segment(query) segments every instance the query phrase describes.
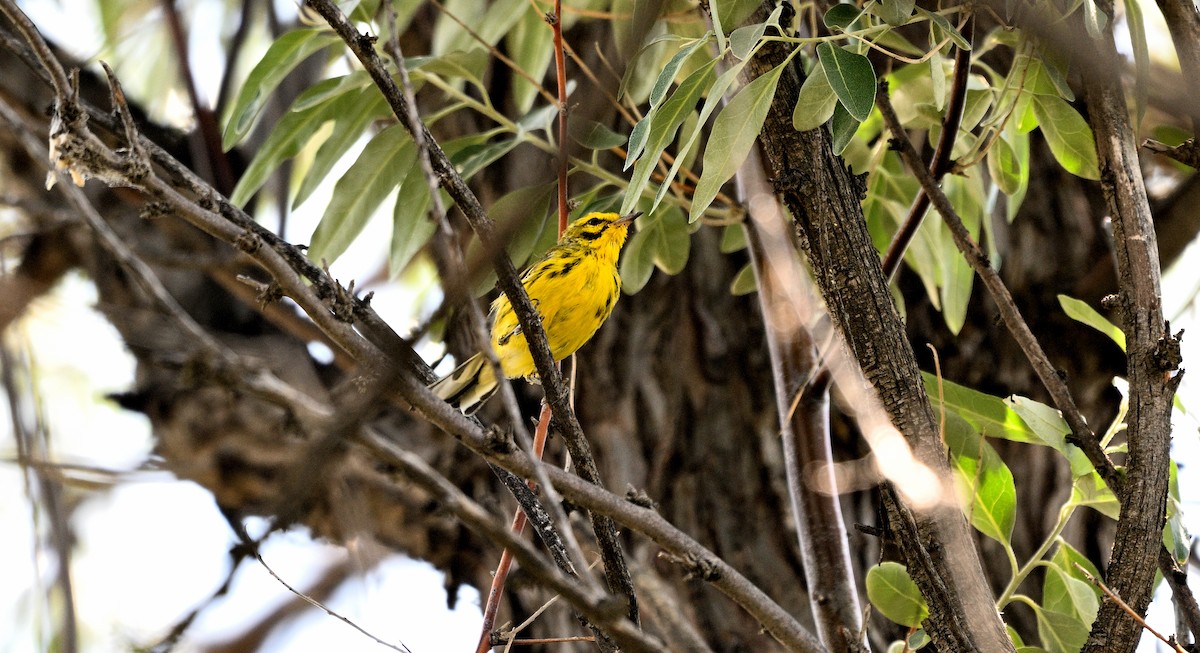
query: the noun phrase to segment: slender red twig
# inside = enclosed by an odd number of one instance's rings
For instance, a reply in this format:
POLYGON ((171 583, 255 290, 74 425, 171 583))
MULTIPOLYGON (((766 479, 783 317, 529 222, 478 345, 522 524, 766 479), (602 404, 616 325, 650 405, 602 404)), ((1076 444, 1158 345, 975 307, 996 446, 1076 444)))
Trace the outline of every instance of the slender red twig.
MULTIPOLYGON (((491 647, 491 636, 507 576, 510 570, 513 556, 510 550, 506 548, 503 552, 492 581, 484 612, 481 638, 477 648, 477 653, 485 653, 491 647)), ((547 438, 550 418, 550 407, 543 403, 532 447, 534 456, 538 458, 542 456, 547 438)), ((524 530, 527 521, 525 513, 518 508, 515 513, 510 530, 519 534, 524 530)), ((529 481, 530 489, 536 489, 536 483, 529 481)))
MULTIPOLYGON (((568 147, 566 82, 565 63, 561 19, 561 0, 555 0, 553 12, 545 17, 553 31, 558 92, 559 116, 559 131, 558 232, 560 236, 565 231, 568 221, 568 147)), ((488 594, 484 615, 481 638, 476 653, 486 653, 491 643, 491 636, 507 576, 512 562, 511 550, 504 549, 488 594)), ((551 413, 549 406, 543 403, 533 443, 533 455, 540 458, 544 449, 551 413)), ((516 533, 522 533, 526 524, 526 516, 519 508, 514 515, 511 530, 516 533)), ((536 485, 531 481, 529 485, 533 489, 536 485)))
POLYGON ((558 201, 559 235, 566 229, 569 211, 567 206, 568 192, 568 163, 569 157, 567 112, 567 85, 561 15, 561 0, 555 0, 553 14, 546 17, 553 31, 559 110, 559 168, 558 201))

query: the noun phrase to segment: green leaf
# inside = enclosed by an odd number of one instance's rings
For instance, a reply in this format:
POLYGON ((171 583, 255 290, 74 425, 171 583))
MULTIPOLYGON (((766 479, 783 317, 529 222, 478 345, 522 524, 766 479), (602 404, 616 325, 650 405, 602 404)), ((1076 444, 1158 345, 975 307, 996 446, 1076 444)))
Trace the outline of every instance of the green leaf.
POLYGON ((920 7, 916 7, 916 11, 917 15, 927 18, 941 31, 952 39, 956 47, 969 51, 973 48, 971 44, 949 21, 949 20, 940 14, 932 12, 920 7))
POLYGON ((759 77, 742 89, 728 104, 715 120, 704 156, 703 172, 695 190, 689 221, 695 221, 710 205, 723 184, 732 176, 744 161, 760 132, 770 106, 783 66, 778 66, 759 77))
MULTIPOLYGON (((1017 413, 1001 398, 986 394, 943 379, 941 383, 944 397, 944 407, 953 411, 968 422, 978 432, 988 437, 995 437, 1018 442, 1044 444, 1040 437, 1033 433, 1017 413)), ((942 405, 939 395, 937 376, 922 372, 926 390, 935 408, 942 405)))
POLYGON ((683 48, 670 59, 659 75, 651 90, 649 98, 651 107, 656 107, 661 103, 680 69, 686 61, 690 57, 701 47, 709 41, 707 33, 704 38, 696 40, 683 48))
POLYGON ((1100 39, 1108 22, 1108 16, 1098 8, 1094 0, 1083 0, 1083 7, 1085 27, 1088 33, 1093 39, 1100 39))
POLYGON ((626 141, 625 137, 600 123, 589 119, 577 119, 569 123, 571 134, 576 141, 585 147, 595 150, 605 150, 623 145, 626 141))
POLYGON ((1022 186, 1022 177, 1029 175, 1026 166, 1019 158, 1014 148, 1010 145, 1006 136, 1008 130, 1004 131, 994 142, 987 156, 987 162, 989 174, 1001 191, 1010 196, 1018 192, 1022 186))
POLYGON ((1190 555, 1191 537, 1183 520, 1182 512, 1177 512, 1166 520, 1163 531, 1163 544, 1178 564, 1185 566, 1190 555))
POLYGON ((653 259, 656 266, 664 272, 670 275, 678 274, 686 265, 690 251, 690 236, 687 222, 680 208, 672 205, 662 207, 644 218, 639 233, 645 232, 648 242, 647 246, 653 250, 653 259))
MULTIPOLYGON (((942 262, 942 276, 940 286, 943 318, 952 334, 957 335, 964 326, 975 275, 970 265, 958 251, 948 227, 942 221, 942 251, 940 255, 942 262)), ((981 183, 978 177, 970 178, 953 175, 947 177, 943 183, 948 198, 972 237, 978 242, 984 211, 981 183)))
POLYGON ((485 11, 480 11, 481 5, 475 0, 444 0, 444 8, 439 14, 432 41, 432 53, 439 55, 458 50, 463 51, 479 47, 480 39, 487 45, 496 45, 531 8, 526 0, 495 0, 487 4, 485 11), (463 28, 452 16, 464 21, 468 28, 463 28))
POLYGON ((919 650, 927 645, 931 642, 931 639, 926 631, 922 627, 913 632, 907 639, 908 648, 913 651, 919 650))
POLYGON ((1067 316, 1098 331, 1112 339, 1122 350, 1126 351, 1126 337, 1122 330, 1096 311, 1086 303, 1059 293, 1058 298, 1060 304, 1067 316))
POLYGON ((246 171, 239 180, 230 198, 231 203, 244 207, 247 201, 257 192, 270 176, 285 160, 295 157, 309 140, 315 136, 319 128, 332 117, 331 104, 325 103, 306 104, 307 109, 299 110, 293 109, 314 95, 320 95, 328 100, 327 90, 338 86, 340 80, 330 79, 321 82, 308 89, 274 127, 267 139, 257 151, 246 171))
POLYGON ((835 154, 841 155, 853 138, 861 123, 848 112, 842 103, 838 103, 834 110, 831 120, 832 146, 835 154))
POLYGON ((1043 598, 1042 605, 1046 610, 1074 616, 1082 623, 1090 625, 1095 619, 1098 611, 1099 600, 1090 583, 1076 578, 1064 569, 1054 565, 1045 567, 1046 574, 1043 584, 1043 598))
POLYGON ((653 255, 653 247, 648 245, 649 241, 644 231, 638 231, 630 239, 623 252, 619 266, 619 273, 622 280, 622 291, 629 295, 635 294, 643 288, 648 281, 654 268, 653 255))
POLYGON ((549 240, 549 245, 557 241, 557 217, 550 219, 550 207, 557 184, 542 184, 517 189, 503 196, 489 207, 489 213, 502 233, 512 233, 505 248, 514 264, 520 268, 535 255, 539 256, 545 251, 536 249, 539 242, 545 243, 544 232, 549 228, 551 232, 549 240))
POLYGON ((288 111, 302 111, 318 104, 322 104, 335 97, 340 96, 352 90, 360 90, 373 84, 369 75, 365 70, 358 70, 346 75, 325 80, 310 88, 299 96, 288 111))
POLYGON ((729 38, 730 51, 738 60, 745 60, 749 58, 764 35, 768 27, 778 26, 783 6, 781 2, 773 11, 765 22, 744 26, 733 31, 729 38))
POLYGON ((1042 609, 1036 610, 1039 636, 1045 649, 1049 653, 1078 653, 1087 638, 1091 623, 1084 623, 1075 615, 1056 612, 1042 609))
POLYGON ((1163 530, 1163 544, 1179 564, 1185 566, 1189 556, 1192 539, 1184 522, 1178 475, 1178 466, 1176 460, 1171 460, 1169 470, 1169 483, 1167 520, 1163 530))
POLYGON ((641 157, 648 139, 650 127, 653 121, 655 111, 651 110, 632 128, 628 141, 627 155, 623 169, 627 170, 636 161, 641 157))
POLYGON ((842 104, 853 117, 860 122, 865 121, 873 109, 877 85, 877 79, 872 64, 866 57, 835 46, 827 42, 817 45, 817 53, 825 71, 828 81, 842 104))
POLYGON ((427 188, 425 193, 414 193, 411 188, 417 184, 426 186, 424 175, 419 166, 415 166, 406 177, 399 190, 394 207, 392 235, 389 250, 389 270, 391 278, 397 278, 401 274, 415 255, 429 240, 437 229, 437 225, 429 218, 427 211, 430 204, 430 198, 427 188))
POLYGON ((512 150, 520 141, 516 137, 503 140, 491 142, 483 142, 467 146, 451 157, 452 161, 462 177, 468 179, 481 170, 486 168, 512 150))
POLYGON ((299 29, 284 34, 271 45, 264 56, 252 70, 233 104, 225 125, 221 146, 227 151, 243 140, 254 127, 273 91, 288 73, 312 54, 339 41, 338 37, 326 30, 310 29, 299 29))
POLYGON ((1015 524, 1016 496, 1015 484, 1011 472, 991 446, 962 418, 952 413, 946 416, 944 438, 951 453, 958 488, 964 505, 970 505, 969 515, 972 525, 983 534, 995 540, 1005 547, 1009 547, 1013 528, 1015 524))
POLYGON ((1071 430, 1058 410, 1046 405, 1018 395, 1014 395, 1004 401, 1013 409, 1040 440, 1066 457, 1070 465, 1073 476, 1080 476, 1091 472, 1093 468, 1081 450, 1077 446, 1066 443, 1066 437, 1071 430))
MULTIPOLYGON (((644 151, 639 158, 630 179, 620 213, 625 214, 634 209, 645 187, 664 150, 674 141, 679 128, 692 112, 703 93, 712 85, 712 73, 718 62, 714 59, 697 69, 682 82, 669 99, 652 112, 654 117, 645 140, 644 151)), ((671 182, 669 178, 663 181, 666 186, 671 182)), ((651 212, 659 205, 656 201, 651 212)))
POLYGON ((836 94, 829 83, 824 71, 823 65, 818 61, 800 89, 792 119, 794 128, 798 131, 804 131, 817 128, 827 122, 831 118, 838 103, 836 94))
POLYGON ((757 291, 757 279, 753 269, 752 264, 748 263, 741 268, 732 281, 730 287, 731 294, 735 296, 741 296, 750 294, 757 291))
MULTIPOLYGON (((696 118, 696 125, 702 125, 717 107, 726 91, 745 65, 746 61, 741 61, 731 67, 719 76, 708 91, 705 101, 699 114, 696 118)), ((654 199, 654 207, 660 203, 682 166, 687 162, 689 166, 694 160, 694 149, 702 130, 698 128, 692 131, 684 143, 679 148, 674 162, 669 170, 654 199)))
POLYGON ((858 19, 862 12, 856 5, 848 3, 834 4, 824 15, 823 20, 824 24, 831 30, 836 29, 843 31, 847 31, 852 24, 858 19))
MULTIPOLYGON (((719 23, 725 33, 735 29, 743 22, 762 4, 761 0, 713 0, 712 5, 719 7, 719 23)), ((718 15, 714 10, 714 20, 718 15)))
POLYGON ((896 623, 911 628, 918 627, 928 615, 928 606, 904 566, 896 562, 886 561, 870 568, 867 573, 865 581, 868 598, 875 607, 886 617, 896 623))
POLYGON ((385 129, 375 136, 335 186, 332 198, 312 237, 309 254, 312 259, 318 261, 324 259, 331 262, 341 255, 358 234, 386 196, 395 189, 400 180, 399 175, 408 171, 416 163, 416 149, 404 128, 398 124, 385 129))
POLYGON ((895 27, 901 26, 907 23, 913 12, 915 5, 915 0, 881 0, 873 6, 873 12, 887 23, 895 27))
POLYGON ((1057 544, 1056 550, 1051 559, 1052 563, 1075 579, 1085 582, 1096 597, 1100 598, 1101 590, 1089 582, 1083 572, 1076 567, 1077 563, 1093 578, 1103 578, 1096 566, 1081 553, 1064 540, 1060 539, 1057 544))
MULTIPOLYGON (((538 12, 526 10, 505 37, 508 51, 517 67, 527 73, 532 79, 539 80, 544 78, 547 69, 553 59, 553 31, 546 23, 542 14, 538 12)), ((512 75, 511 99, 518 113, 528 113, 539 94, 539 88, 522 75, 512 75)))
POLYGON ((1151 61, 1150 57, 1145 17, 1140 2, 1134 2, 1123 3, 1135 66, 1135 84, 1134 95, 1137 123, 1133 127, 1139 131, 1146 109, 1151 61))
POLYGON ((742 224, 728 224, 723 229, 721 242, 719 248, 721 253, 728 254, 745 249, 747 245, 746 231, 742 224))
POLYGON ((369 124, 377 117, 387 110, 387 105, 381 93, 373 85, 355 92, 348 93, 337 99, 331 108, 331 116, 335 121, 329 138, 325 140, 317 151, 292 201, 293 208, 302 204, 325 179, 334 166, 364 134, 369 124))
POLYGON ((1097 473, 1093 471, 1086 474, 1076 476, 1073 482, 1072 490, 1071 503, 1075 505, 1089 507, 1114 520, 1118 518, 1120 513, 1120 505, 1115 495, 1107 486, 1097 473))
POLYGON ((1093 180, 1099 180, 1098 162, 1093 134, 1091 128, 1078 112, 1065 101, 1056 97, 1038 95, 1033 98, 1033 110, 1045 136, 1052 153, 1063 168, 1080 177, 1093 180))
POLYGON ((458 50, 431 57, 424 57, 420 59, 416 70, 425 73, 436 75, 448 80, 456 80, 460 79, 468 82, 478 89, 480 93, 486 94, 487 90, 481 79, 489 60, 488 52, 482 48, 476 47, 466 51, 458 50))
MULTIPOLYGON (((647 76, 647 72, 651 72, 658 67, 652 63, 653 57, 648 55, 655 55, 665 47, 666 42, 686 40, 682 36, 668 32, 655 36, 638 50, 629 60, 617 91, 618 100, 623 99, 629 90, 641 85, 641 78, 647 76), (648 61, 642 61, 644 57, 648 61)), ((625 0, 629 9, 633 10, 633 0, 625 0)), ((619 22, 613 29, 619 32, 622 28, 619 22)), ((614 34, 616 41, 620 42, 619 34, 614 34)), ((638 99, 632 98, 637 103, 638 99)))

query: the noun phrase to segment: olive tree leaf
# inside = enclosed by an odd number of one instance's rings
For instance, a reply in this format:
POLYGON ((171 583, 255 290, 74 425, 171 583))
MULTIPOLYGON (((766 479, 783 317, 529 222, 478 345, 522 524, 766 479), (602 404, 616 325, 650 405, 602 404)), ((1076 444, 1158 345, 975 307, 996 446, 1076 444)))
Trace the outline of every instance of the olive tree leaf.
POLYGON ((227 117, 222 138, 222 146, 226 151, 239 143, 248 135, 257 122, 272 93, 285 76, 311 55, 339 41, 338 37, 327 30, 313 29, 298 29, 284 34, 274 41, 262 58, 251 71, 237 96, 227 117))
POLYGON ((369 142, 357 159, 335 185, 332 198, 313 235, 309 253, 314 260, 325 259, 331 262, 344 252, 388 194, 393 191, 400 181, 400 176, 414 166, 416 161, 416 149, 403 126, 397 124, 383 130, 369 142))
POLYGON ((778 66, 759 77, 738 92, 716 119, 705 151, 703 171, 694 193, 689 221, 695 221, 709 206, 724 183, 730 178, 747 157, 763 125, 784 66, 778 66))
POLYGON ((817 128, 831 119, 838 102, 838 98, 827 78, 822 63, 818 61, 806 79, 799 92, 792 119, 794 128, 798 131, 804 131, 817 128))
POLYGON ((1061 98, 1043 95, 1038 95, 1033 98, 1033 111, 1054 157, 1064 169, 1080 177, 1092 180, 1099 180, 1098 162, 1093 133, 1089 125, 1076 110, 1061 98))
POLYGON ((873 109, 877 85, 877 78, 870 60, 863 56, 833 45, 826 41, 817 46, 817 53, 829 83, 841 103, 854 118, 860 122, 865 121, 873 109))
POLYGON ((888 619, 898 624, 911 628, 917 627, 929 615, 928 606, 904 566, 895 562, 887 561, 870 568, 866 575, 865 584, 868 597, 872 604, 888 619))

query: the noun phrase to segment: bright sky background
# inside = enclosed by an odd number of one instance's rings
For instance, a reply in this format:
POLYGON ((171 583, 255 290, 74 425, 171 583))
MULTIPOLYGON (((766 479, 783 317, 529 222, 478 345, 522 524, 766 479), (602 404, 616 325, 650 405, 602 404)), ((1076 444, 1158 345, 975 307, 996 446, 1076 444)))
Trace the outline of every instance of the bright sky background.
MULTIPOLYGON (((80 542, 71 559, 84 652, 104 653, 152 643, 215 590, 228 573, 228 550, 234 540, 209 494, 194 484, 175 480, 167 473, 128 474, 111 491, 91 493, 75 513, 72 524, 80 542)), ((16 343, 34 357, 41 408, 49 420, 53 460, 117 470, 131 470, 147 457, 153 444, 145 418, 113 407, 103 396, 130 387, 134 364, 110 325, 93 308, 96 293, 87 280, 74 274, 36 303, 14 335, 16 343)), ((462 588, 457 612, 446 611, 442 575, 427 565, 393 555, 338 590, 329 606, 385 641, 405 644, 415 653, 470 650, 479 635, 479 595, 471 588, 462 588)), ((21 470, 11 463, 0 464, 0 624, 0 653, 38 653, 47 649, 53 623, 43 597, 56 560, 35 548, 34 524, 44 524, 44 515, 34 515, 21 470)), ((293 597, 257 563, 243 563, 230 593, 205 611, 175 651, 186 653, 239 632, 293 597)), ((266 651, 378 651, 387 650, 332 617, 311 609, 267 644, 266 651)), ((349 555, 344 549, 312 541, 301 531, 274 535, 262 550, 265 560, 291 585, 302 588, 325 568, 349 555)), ((94 0, 41 0, 25 7, 38 25, 71 25, 69 42, 85 57, 98 50, 98 35, 80 33, 93 22, 94 0)), ((1183 343, 1185 361, 1200 360, 1197 307, 1189 302, 1199 280, 1192 269, 1168 274, 1164 297, 1175 328, 1189 328, 1183 343)), ((385 256, 390 220, 375 220, 332 271, 344 280, 372 275, 385 256)), ((376 287, 375 307, 401 331, 436 299, 393 284, 376 287)), ((307 241, 330 189, 326 187, 290 218, 289 240, 307 241)), ((1174 453, 1180 461, 1200 461, 1196 419, 1178 416, 1174 453)), ((1200 532, 1200 478, 1185 465, 1181 483, 1192 532, 1200 532)), ((16 454, 5 402, 0 403, 0 458, 11 460, 16 454)), ((1150 622, 1168 633, 1175 630, 1168 602, 1157 601, 1150 622)), ((217 45, 215 31, 209 40, 195 39, 193 61, 203 62, 217 45)), ((1184 382, 1185 404, 1198 408, 1196 379, 1184 382)), ((202 88, 216 87, 214 70, 197 66, 202 88)), ((164 112, 181 106, 182 97, 164 101, 164 112)), ((353 152, 329 178, 336 179, 357 153, 353 152)), ((218 22, 218 15, 195 16, 197 22, 218 22)), ((1195 260, 1200 251, 1195 245, 1182 260, 1195 260)), ((1156 651, 1154 643, 1144 639, 1141 651, 1156 651)), ((280 3, 281 13, 295 11, 291 4, 280 3)), ((1146 14, 1158 17, 1151 3, 1146 14)), ((437 351, 423 351, 429 360, 437 351)))

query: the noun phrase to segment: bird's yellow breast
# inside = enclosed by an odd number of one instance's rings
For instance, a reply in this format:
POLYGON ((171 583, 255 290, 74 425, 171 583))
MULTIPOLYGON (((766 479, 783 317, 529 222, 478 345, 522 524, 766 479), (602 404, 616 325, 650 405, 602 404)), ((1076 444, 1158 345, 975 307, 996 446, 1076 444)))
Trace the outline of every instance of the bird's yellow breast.
MULTIPOLYGON (((619 296, 621 284, 616 265, 620 249, 625 239, 626 229, 624 224, 596 232, 596 237, 565 240, 550 251, 524 275, 522 282, 542 320, 553 358, 557 361, 571 355, 590 339, 609 316, 619 296)), ((502 295, 493 303, 492 345, 498 357, 502 371, 508 378, 529 377, 535 374, 535 367, 525 338, 507 297, 502 295)))

